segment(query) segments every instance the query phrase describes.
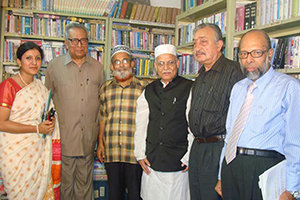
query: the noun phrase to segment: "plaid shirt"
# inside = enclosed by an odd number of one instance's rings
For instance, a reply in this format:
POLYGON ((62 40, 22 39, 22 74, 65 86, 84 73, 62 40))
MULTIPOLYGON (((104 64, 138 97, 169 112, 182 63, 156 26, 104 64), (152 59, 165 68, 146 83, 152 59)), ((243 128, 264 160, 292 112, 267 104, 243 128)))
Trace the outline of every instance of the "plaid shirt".
POLYGON ((123 88, 115 79, 106 81, 100 90, 100 120, 105 123, 104 142, 105 146, 106 162, 123 162, 135 164, 137 163, 136 159, 133 152, 134 148, 135 119, 136 115, 136 101, 141 94, 144 88, 147 84, 147 82, 133 77, 131 84, 123 88))

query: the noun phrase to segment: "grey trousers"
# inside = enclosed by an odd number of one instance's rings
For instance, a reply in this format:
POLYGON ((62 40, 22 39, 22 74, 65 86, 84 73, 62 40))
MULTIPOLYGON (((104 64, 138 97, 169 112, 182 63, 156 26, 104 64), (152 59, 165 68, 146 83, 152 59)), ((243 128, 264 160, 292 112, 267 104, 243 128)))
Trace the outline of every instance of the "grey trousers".
POLYGON ((74 157, 62 156, 62 165, 61 188, 61 200, 94 200, 93 177, 94 160, 94 156, 95 155, 91 154, 86 156, 74 157))
POLYGON ((199 144, 194 140, 191 150, 189 161, 189 178, 190 188, 191 200, 221 200, 222 198, 215 192, 214 188, 216 184, 218 179, 219 161, 221 152, 224 142, 222 141, 214 143, 203 143, 199 144))

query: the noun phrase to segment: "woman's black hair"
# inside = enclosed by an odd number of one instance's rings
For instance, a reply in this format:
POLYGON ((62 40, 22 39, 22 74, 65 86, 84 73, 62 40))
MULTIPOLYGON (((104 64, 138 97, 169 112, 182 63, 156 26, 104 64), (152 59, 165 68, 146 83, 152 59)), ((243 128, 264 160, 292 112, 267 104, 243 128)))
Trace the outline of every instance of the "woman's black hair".
POLYGON ((22 44, 21 44, 17 50, 17 57, 20 61, 22 57, 28 50, 35 49, 39 51, 42 59, 44 58, 44 55, 43 50, 35 43, 30 41, 22 44))

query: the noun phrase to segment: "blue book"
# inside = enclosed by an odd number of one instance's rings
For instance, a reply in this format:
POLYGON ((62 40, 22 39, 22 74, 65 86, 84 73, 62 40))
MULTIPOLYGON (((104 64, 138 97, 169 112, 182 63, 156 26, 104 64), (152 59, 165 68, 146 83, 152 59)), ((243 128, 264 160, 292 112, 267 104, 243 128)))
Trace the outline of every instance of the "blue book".
POLYGON ((122 34, 121 30, 117 30, 117 45, 122 45, 122 34))
POLYGON ((136 47, 138 50, 140 47, 140 41, 139 32, 137 32, 136 35, 137 42, 136 47))
POLYGON ((114 18, 120 18, 121 10, 122 10, 123 2, 125 0, 120 0, 119 3, 118 10, 116 14, 116 17, 114 18))
POLYGON ((31 30, 30 32, 31 29, 31 25, 30 27, 31 24, 30 21, 31 23, 31 18, 29 17, 25 17, 25 33, 26 35, 30 35, 31 34, 31 30))
POLYGON ((110 16, 112 18, 115 12, 118 5, 118 1, 116 1, 113 6, 112 12, 109 14, 109 18, 110 16))
POLYGON ((24 18, 26 18, 22 16, 21 18, 20 27, 20 33, 23 34, 24 34, 23 30, 26 30, 22 28, 24 28, 24 18))

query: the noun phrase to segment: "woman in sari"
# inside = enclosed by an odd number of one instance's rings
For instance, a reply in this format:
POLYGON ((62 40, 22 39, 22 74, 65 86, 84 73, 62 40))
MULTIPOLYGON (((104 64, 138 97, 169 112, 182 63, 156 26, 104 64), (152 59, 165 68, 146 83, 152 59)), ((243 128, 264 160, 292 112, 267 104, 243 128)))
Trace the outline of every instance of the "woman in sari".
POLYGON ((0 85, 0 169, 8 199, 19 200, 28 200, 59 199, 60 175, 60 142, 58 124, 53 117, 52 121, 48 120, 43 121, 42 116, 44 112, 45 103, 48 100, 49 92, 40 80, 33 78, 39 71, 41 67, 43 56, 43 51, 34 41, 21 44, 17 51, 17 62, 20 67, 20 72, 16 75, 3 81, 0 85))

